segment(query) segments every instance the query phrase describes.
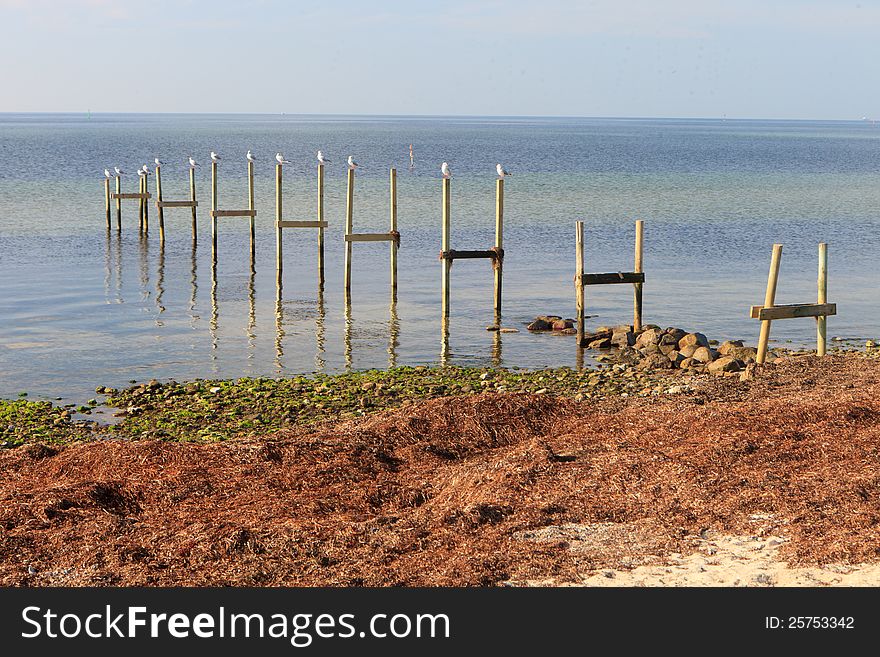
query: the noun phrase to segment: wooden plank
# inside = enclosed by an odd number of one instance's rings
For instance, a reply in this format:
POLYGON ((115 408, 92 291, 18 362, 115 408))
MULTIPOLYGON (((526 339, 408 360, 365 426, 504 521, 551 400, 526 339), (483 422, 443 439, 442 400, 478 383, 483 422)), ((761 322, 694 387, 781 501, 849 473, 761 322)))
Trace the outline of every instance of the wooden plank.
POLYGON ((773 320, 794 318, 815 317, 822 317, 832 315, 836 315, 836 304, 832 303, 826 303, 822 304, 798 304, 776 305, 766 308, 762 306, 751 306, 750 311, 750 317, 754 319, 767 320, 773 320))
POLYGON ((641 272, 617 272, 615 273, 583 274, 582 280, 584 285, 615 284, 627 284, 645 283, 645 274, 641 272))
POLYGON ((153 196, 148 192, 144 193, 115 193, 111 194, 111 198, 121 200, 138 200, 149 199, 153 196))
POLYGON ((198 207, 198 201, 186 200, 182 200, 180 201, 157 201, 157 206, 160 208, 171 208, 194 207, 198 207))
POLYGON ((497 258, 498 254, 495 250, 450 250, 441 252, 440 257, 443 260, 450 261, 458 259, 479 259, 484 258, 493 259, 497 258))
POLYGON ((254 217, 256 214, 256 210, 211 210, 211 216, 215 218, 220 217, 254 217))
POLYGON ((345 236, 345 242, 371 242, 392 241, 396 241, 396 235, 389 233, 352 233, 345 236))
POLYGON ((325 221, 313 221, 305 220, 307 221, 291 220, 281 220, 277 225, 282 228, 326 228, 329 224, 325 221))

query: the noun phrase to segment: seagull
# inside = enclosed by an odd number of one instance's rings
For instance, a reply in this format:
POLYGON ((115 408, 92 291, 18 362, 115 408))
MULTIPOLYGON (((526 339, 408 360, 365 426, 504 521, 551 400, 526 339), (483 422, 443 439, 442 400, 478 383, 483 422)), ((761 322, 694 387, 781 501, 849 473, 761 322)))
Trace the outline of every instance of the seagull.
POLYGON ((201 166, 194 160, 193 156, 188 158, 189 164, 189 169, 193 169, 201 166))
POLYGON ((154 158, 154 162, 157 167, 159 167, 163 165, 164 163, 157 157, 158 158, 154 158))
POLYGON ((347 161, 349 168, 354 169, 356 168, 360 165, 353 160, 353 156, 350 155, 347 161))
POLYGON ((145 164, 142 169, 144 175, 149 176, 147 175, 151 175, 151 173, 149 170, 147 165, 145 164))
POLYGON ((114 169, 116 173, 116 177, 121 177, 119 176, 125 175, 125 172, 123 171, 118 167, 114 167, 114 169))
POLYGON ((213 151, 211 151, 210 156, 213 163, 219 163, 221 159, 219 155, 218 155, 213 151))
POLYGON ((289 163, 289 161, 284 158, 283 154, 279 152, 278 154, 277 152, 275 158, 277 162, 281 165, 289 163))
POLYGON ((246 157, 249 162, 255 162, 256 160, 254 156, 252 154, 251 150, 248 150, 246 156, 246 157))
POLYGON ((502 178, 507 177, 505 176, 511 175, 509 172, 504 169, 500 163, 499 162, 496 166, 496 171, 498 176, 502 178))
POLYGON ((447 162, 443 162, 440 167, 443 177, 447 179, 451 177, 451 173, 447 162))
POLYGON ((330 163, 332 161, 330 160, 325 158, 321 150, 317 150, 317 158, 320 164, 330 163))
POLYGON ((105 178, 109 180, 112 177, 108 169, 105 168, 104 171, 105 178))

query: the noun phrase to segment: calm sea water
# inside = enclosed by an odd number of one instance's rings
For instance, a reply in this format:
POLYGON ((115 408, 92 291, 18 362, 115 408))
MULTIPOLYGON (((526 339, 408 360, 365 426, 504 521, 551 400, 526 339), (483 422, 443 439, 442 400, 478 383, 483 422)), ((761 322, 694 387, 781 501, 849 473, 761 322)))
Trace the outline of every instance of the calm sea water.
MULTIPOLYGON (((758 323, 748 318, 748 306, 762 301, 772 243, 785 243, 777 303, 815 300, 817 242, 829 242, 829 300, 838 303, 839 316, 829 319, 829 335, 864 338, 880 335, 880 304, 875 265, 880 253, 880 127, 861 122, 456 118, 392 118, 190 115, 0 115, 0 396, 88 398, 96 385, 124 385, 131 380, 255 376, 436 363, 533 367, 577 364, 575 338, 527 333, 523 325, 537 314, 574 315, 574 221, 585 220, 588 271, 631 270, 635 218, 645 219, 645 321, 701 330, 715 338, 757 340, 758 323), (220 207, 246 207, 246 149, 256 153, 257 252, 255 273, 250 268, 247 219, 221 219, 216 272, 211 268, 209 166, 199 169, 199 242, 192 247, 189 209, 166 212, 167 241, 161 249, 153 206, 149 238, 138 236, 136 201, 123 205, 123 231, 106 230, 102 171, 117 165, 129 173, 158 156, 164 160, 163 189, 166 200, 188 196, 187 155, 206 164, 211 149, 221 154, 220 207), (506 181, 504 325, 522 329, 520 333, 492 334, 492 272, 487 261, 459 261, 453 266, 452 310, 447 347, 442 340, 440 318, 440 162, 446 160, 453 170, 452 246, 461 249, 488 249, 494 234, 494 166, 499 161, 514 174, 506 181), (350 153, 359 161, 354 219, 356 232, 388 230, 388 168, 398 167, 400 251, 398 299, 391 304, 387 243, 354 244, 353 306, 346 311, 342 291, 345 159, 350 153), (317 282, 315 230, 286 230, 284 286, 277 300, 274 263, 274 153, 280 150, 293 162, 285 170, 285 218, 315 218, 315 152, 319 147, 334 161, 326 170, 326 281, 322 291, 317 282), (409 169, 408 144, 413 143, 416 167, 409 169)), ((589 325, 631 322, 632 294, 628 285, 588 289, 589 325)), ((773 339, 811 345, 816 329, 811 319, 774 323, 773 339)), ((136 178, 124 177, 124 191, 136 191, 136 178)))

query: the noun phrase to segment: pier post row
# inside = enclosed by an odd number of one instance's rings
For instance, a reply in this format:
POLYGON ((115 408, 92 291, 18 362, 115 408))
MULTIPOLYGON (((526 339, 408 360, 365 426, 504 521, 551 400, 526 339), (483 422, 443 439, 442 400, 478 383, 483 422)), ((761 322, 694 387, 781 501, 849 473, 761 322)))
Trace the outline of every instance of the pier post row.
MULTIPOLYGON (((115 178, 115 183, 116 191, 109 195, 111 199, 116 201, 117 223, 117 229, 121 231, 121 202, 124 200, 137 200, 139 203, 139 230, 144 231, 146 201, 152 197, 150 193, 146 190, 146 176, 139 176, 139 191, 136 193, 123 193, 121 190, 121 176, 117 175, 115 178)), ((109 180, 106 185, 109 187, 109 180)))
POLYGON ((171 200, 167 201, 163 199, 161 172, 161 166, 156 165, 155 170, 156 200, 161 244, 165 242, 165 236, 164 213, 165 208, 192 208, 192 222, 193 239, 196 240, 196 209, 198 205, 195 194, 195 182, 194 169, 190 168, 190 200, 171 200))
POLYGON ((390 243, 391 282, 392 294, 396 295, 397 285, 397 252, 400 242, 400 235, 397 229, 397 195, 396 168, 390 168, 390 228, 388 233, 353 233, 353 203, 355 172, 354 168, 349 168, 348 172, 346 206, 346 215, 344 240, 346 245, 345 258, 345 298, 350 299, 352 260, 352 242, 379 242, 386 241, 390 243))
POLYGON ((319 285, 324 282, 324 229, 329 225, 324 219, 324 165, 319 163, 317 167, 317 220, 283 220, 283 165, 279 163, 276 167, 276 218, 275 222, 276 232, 276 281, 279 287, 281 286, 283 267, 283 253, 282 230, 286 228, 318 228, 318 261, 319 285))
POLYGON ((584 247, 584 230, 583 221, 576 222, 576 272, 574 281, 575 285, 577 312, 577 332, 579 346, 584 347, 585 323, 585 286, 611 284, 632 284, 634 288, 634 307, 633 330, 638 332, 642 328, 642 295, 645 276, 643 270, 643 221, 638 219, 635 223, 635 239, 634 270, 630 272, 592 273, 584 273, 585 266, 584 247))
POLYGON ((450 275, 452 263, 458 259, 489 259, 492 263, 494 274, 494 289, 493 306, 496 324, 500 322, 502 303, 502 286, 504 253, 503 246, 503 209, 504 180, 500 177, 496 182, 496 200, 495 243, 492 248, 484 250, 455 250, 451 248, 451 178, 443 178, 442 183, 442 230, 440 259, 442 263, 441 285, 442 289, 442 317, 448 317, 450 308, 450 275))
POLYGON ((245 210, 224 210, 218 209, 218 166, 217 162, 212 161, 211 170, 212 186, 211 205, 212 233, 212 246, 213 258, 216 262, 217 248, 217 219, 223 217, 249 217, 250 225, 251 267, 255 268, 255 222, 256 210, 254 204, 254 173, 253 162, 248 161, 248 177, 249 187, 248 200, 249 208, 245 210))
POLYGON ((817 302, 781 305, 774 305, 783 245, 778 243, 773 245, 768 281, 763 305, 750 306, 750 318, 761 320, 761 325, 756 360, 759 365, 766 361, 772 321, 792 318, 815 317, 817 321, 817 356, 826 355, 827 339, 827 316, 837 314, 836 304, 827 302, 827 243, 819 243, 818 248, 818 263, 817 302))

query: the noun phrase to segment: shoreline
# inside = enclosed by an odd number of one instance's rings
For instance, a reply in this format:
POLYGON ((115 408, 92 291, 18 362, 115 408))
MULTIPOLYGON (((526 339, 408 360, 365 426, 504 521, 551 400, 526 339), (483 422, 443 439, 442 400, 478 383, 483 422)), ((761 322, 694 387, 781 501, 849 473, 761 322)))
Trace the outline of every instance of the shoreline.
POLYGON ((860 354, 784 357, 747 377, 685 373, 643 373, 662 391, 629 395, 621 381, 645 382, 620 369, 603 384, 618 389, 577 399, 597 371, 500 372, 432 370, 378 371, 323 378, 319 395, 339 397, 335 406, 310 409, 308 419, 274 428, 243 412, 243 404, 258 410, 311 394, 273 388, 277 382, 226 382, 226 386, 160 385, 119 393, 122 399, 144 398, 144 412, 125 419, 130 429, 101 439, 30 443, 0 451, 0 528, 0 583, 23 586, 329 585, 338 586, 610 585, 877 585, 879 525, 876 521, 880 424, 880 358, 860 354), (197 435, 207 415, 188 416, 194 404, 214 414, 214 425, 230 432, 225 439, 197 435), (749 544, 779 539, 758 563, 740 558, 749 544))

